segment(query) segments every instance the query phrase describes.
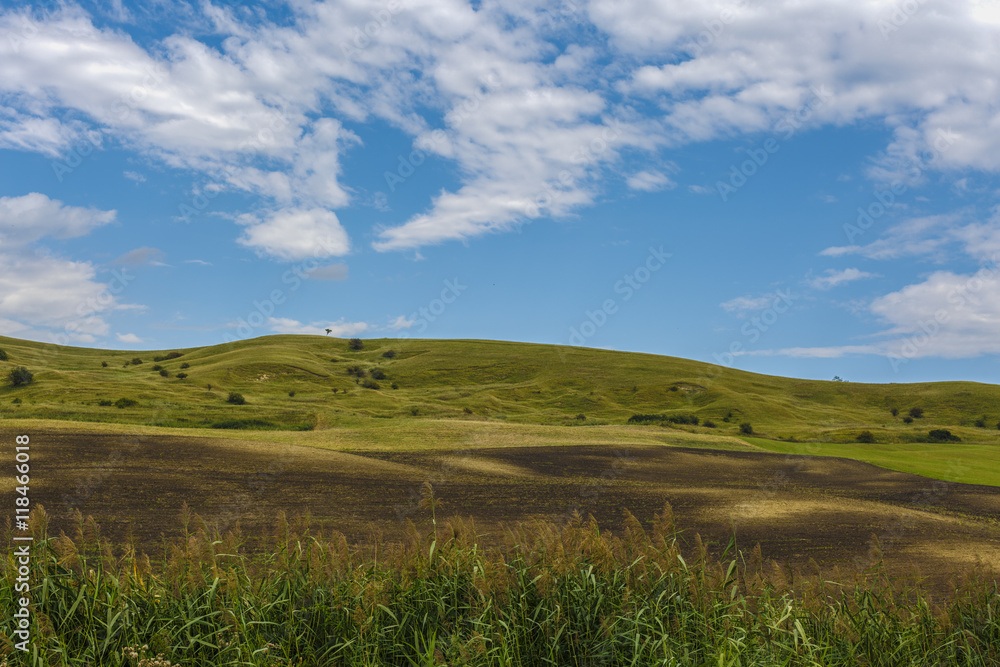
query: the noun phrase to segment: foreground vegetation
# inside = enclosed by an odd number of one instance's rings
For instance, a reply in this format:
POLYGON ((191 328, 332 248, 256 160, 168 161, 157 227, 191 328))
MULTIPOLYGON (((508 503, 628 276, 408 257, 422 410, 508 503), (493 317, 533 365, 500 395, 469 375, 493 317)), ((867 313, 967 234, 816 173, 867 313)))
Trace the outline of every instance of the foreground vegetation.
MULTIPOLYGON (((731 549, 713 559, 703 546, 683 557, 668 504, 647 532, 626 512, 622 537, 612 536, 575 514, 558 523, 536 523, 507 530, 507 548, 486 551, 477 546, 476 526, 461 520, 438 521, 433 489, 426 487, 422 499, 431 519, 423 533, 410 523, 408 544, 350 548, 343 536, 310 532, 308 518, 289 523, 279 516, 273 536, 250 552, 238 530, 221 537, 185 510, 182 516, 185 538, 154 560, 102 542, 95 522, 79 518, 75 536, 47 537, 44 513, 36 510, 32 523, 36 541, 32 569, 34 664, 123 666, 310 665, 822 665, 826 666, 995 665, 1000 661, 1000 598, 996 580, 982 574, 966 576, 947 599, 934 601, 911 582, 888 579, 878 565, 853 576, 793 572, 762 560, 759 547, 748 553, 731 549)), ((0 580, 0 610, 5 622, 2 665, 30 664, 24 655, 12 650, 8 623, 13 614, 15 562, 8 556, 0 580)))

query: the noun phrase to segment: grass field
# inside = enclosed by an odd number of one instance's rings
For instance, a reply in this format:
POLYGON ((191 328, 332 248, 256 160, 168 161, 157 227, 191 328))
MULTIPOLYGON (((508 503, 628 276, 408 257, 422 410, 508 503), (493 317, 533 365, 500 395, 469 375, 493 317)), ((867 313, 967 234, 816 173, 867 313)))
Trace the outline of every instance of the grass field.
MULTIPOLYGON (((32 567, 37 665, 172 667, 180 665, 833 665, 991 665, 997 662, 996 576, 1000 569, 1000 386, 969 383, 870 385, 762 376, 681 359, 597 350, 483 341, 369 340, 362 351, 350 351, 345 340, 304 336, 273 336, 199 349, 132 352, 64 348, 0 337, 0 380, 21 365, 35 374, 27 386, 0 385, 0 446, 10 454, 16 434, 31 435, 33 521, 39 542, 32 567), (945 429, 958 439, 945 443, 928 442, 931 431, 945 429), (289 528, 281 516, 308 514, 289 528), (912 407, 924 413, 904 422, 912 407)), ((17 566, 9 555, 0 576, 0 608, 8 619, 17 566)), ((4 629, 0 644, 0 667, 24 663, 4 629)), ((0 491, 16 494, 13 476, 1 477, 0 491)))
POLYGON ((34 372, 34 381, 25 387, 0 386, 0 415, 9 427, 61 420, 85 428, 87 423, 114 430, 131 424, 151 434, 181 428, 227 437, 237 431, 243 439, 289 442, 334 449, 418 449, 435 447, 578 444, 676 444, 717 448, 745 448, 739 425, 749 423, 758 439, 749 441, 766 451, 803 451, 809 447, 791 441, 822 443, 823 452, 951 481, 997 484, 995 449, 1000 446, 1000 386, 963 382, 880 385, 800 380, 759 375, 677 358, 578 348, 486 341, 367 340, 362 351, 350 351, 346 340, 315 336, 270 336, 204 348, 134 352, 62 347, 0 337, 8 361, 0 363, 0 378, 20 365, 34 372), (626 425, 634 414, 698 417, 699 425, 626 425), (930 430, 948 428, 962 443, 928 444, 930 430), (874 444, 853 445, 864 430, 872 433, 874 444), (244 406, 227 403, 230 391, 245 396, 244 406), (911 407, 924 410, 921 418, 904 421, 911 407), (134 407, 115 407, 120 398, 135 400, 134 407), (362 382, 374 382, 379 388, 364 388, 362 382), (178 357, 155 362, 173 352, 178 357))

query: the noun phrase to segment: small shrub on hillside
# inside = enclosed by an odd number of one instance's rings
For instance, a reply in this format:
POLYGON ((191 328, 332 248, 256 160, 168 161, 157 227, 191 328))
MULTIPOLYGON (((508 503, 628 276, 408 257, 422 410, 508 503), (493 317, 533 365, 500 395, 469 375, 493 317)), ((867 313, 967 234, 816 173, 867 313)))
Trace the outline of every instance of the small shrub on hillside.
POLYGON ((175 359, 183 356, 182 353, 176 352, 170 352, 165 355, 159 356, 154 357, 154 361, 158 362, 161 361, 165 361, 175 359))
POLYGON ((396 357, 396 352, 392 350, 388 350, 382 354, 382 358, 392 359, 396 357))
POLYGON ((362 387, 375 390, 379 390, 381 388, 379 384, 373 380, 369 379, 365 379, 361 384, 362 387))
POLYGON ((12 386, 16 387, 21 386, 25 386, 29 384, 33 381, 33 374, 25 367, 21 366, 9 371, 8 378, 12 386))
POLYGON ((924 413, 923 409, 918 407, 914 407, 909 410, 909 415, 914 418, 922 418, 924 413))
POLYGON ((418 416, 419 414, 419 408, 417 407, 413 407, 409 409, 412 416, 418 416))
POLYGON ((163 377, 169 377, 170 375, 169 371, 165 369, 160 369, 159 374, 163 377))
POLYGON ((890 411, 893 417, 897 417, 899 414, 899 409, 896 407, 892 407, 890 411))
POLYGON ((473 414, 473 410, 472 409, 468 407, 464 407, 463 410, 464 414, 470 415, 473 414))
POLYGON ((294 397, 296 393, 294 390, 288 392, 288 396, 290 397, 294 397))
POLYGON ((364 349, 364 345, 362 340, 357 338, 351 338, 348 344, 349 349, 353 351, 359 351, 364 349))
POLYGON ((957 436, 953 435, 949 430, 943 429, 930 430, 928 437, 929 442, 943 443, 944 442, 959 442, 962 440, 957 436))
POLYGON ((187 374, 183 372, 180 372, 176 374, 176 378, 179 379, 184 379, 188 377, 188 374, 187 374))
POLYGON ((705 420, 702 425, 707 428, 716 428, 716 424, 713 421, 709 420, 705 420))
POLYGON ((7 353, 4 350, 0 349, 0 361, 8 361, 9 358, 7 353))
POLYGON ((227 401, 228 403, 236 405, 243 405, 246 403, 245 399, 243 395, 236 392, 231 392, 228 394, 227 401))
POLYGON ((114 403, 115 407, 121 409, 138 406, 138 401, 134 399, 128 398, 120 398, 114 403))
POLYGON ((12 400, 12 404, 17 405, 23 404, 21 398, 16 398, 12 400))
POLYGON ((985 417, 982 417, 976 420, 975 419, 974 425, 977 427, 982 428, 986 428, 987 423, 985 417))
POLYGON ((363 378, 367 376, 367 371, 359 365, 354 365, 346 369, 347 374, 354 377, 359 378, 363 378))
POLYGON ((107 366, 108 368, 108 362, 106 361, 102 361, 101 365, 106 368, 107 366))
POLYGON ((138 357, 131 359, 131 364, 135 365, 139 365, 143 363, 143 361, 138 357))
POLYGON ((913 417, 907 415, 906 417, 905 415, 902 421, 907 424, 910 424, 914 421, 913 417))
MULTIPOLYGON (((399 389, 399 387, 397 383, 393 382, 391 385, 391 388, 395 390, 399 389)), ((1000 425, 998 425, 998 428, 1000 428, 1000 425)))
POLYGON ((863 443, 869 444, 875 442, 875 437, 871 432, 866 430, 861 432, 857 437, 857 443, 863 443))
POLYGON ((109 407, 114 405, 114 401, 113 403, 110 399, 102 399, 98 401, 98 405, 104 407, 109 407))
POLYGON ((385 373, 381 369, 375 368, 370 373, 371 377, 376 380, 385 380, 387 377, 385 373))
POLYGON ((581 413, 581 414, 576 415, 575 419, 581 421, 587 420, 585 415, 581 413))
POLYGON ((741 433, 747 435, 752 435, 754 432, 752 425, 748 422, 741 423, 739 428, 741 433))
POLYGON ((671 386, 669 390, 672 392, 676 392, 680 390, 679 389, 675 384, 675 386, 671 386))
POLYGON ((190 364, 187 362, 185 362, 180 365, 181 370, 182 369, 186 369, 190 367, 190 364))
POLYGON ((161 365, 157 364, 155 364, 152 368, 153 371, 160 371, 164 368, 161 365))
POLYGON ((998 422, 997 425, 997 429, 1000 430, 1000 422, 998 422))
POLYGON ((722 419, 722 421, 728 423, 732 419, 733 415, 732 410, 728 411, 726 416, 722 419))

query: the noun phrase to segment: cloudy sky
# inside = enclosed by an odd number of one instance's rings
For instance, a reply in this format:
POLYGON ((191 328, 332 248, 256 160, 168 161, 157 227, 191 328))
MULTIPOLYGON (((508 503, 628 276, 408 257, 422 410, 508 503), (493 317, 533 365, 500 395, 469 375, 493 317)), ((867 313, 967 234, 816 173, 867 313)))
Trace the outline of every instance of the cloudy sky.
POLYGON ((1000 8, 998 0, 772 0, 585 0, 265 2, 251 7, 232 2, 0 3, 0 334, 90 347, 156 349, 203 345, 275 333, 498 339, 672 354, 770 374, 883 382, 1000 378, 1000 8))

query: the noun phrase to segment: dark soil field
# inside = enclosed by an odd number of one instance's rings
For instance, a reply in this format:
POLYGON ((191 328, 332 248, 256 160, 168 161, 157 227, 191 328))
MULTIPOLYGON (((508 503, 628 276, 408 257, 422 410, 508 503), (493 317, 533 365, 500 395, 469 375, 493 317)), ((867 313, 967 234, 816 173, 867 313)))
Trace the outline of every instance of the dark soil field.
POLYGON ((239 522, 246 537, 273 526, 278 512, 311 514, 317 525, 341 531, 354 543, 402 540, 408 519, 426 529, 431 514, 418 506, 422 484, 430 482, 442 504, 437 520, 453 515, 473 518, 486 544, 500 543, 500 524, 537 519, 566 522, 575 510, 595 517, 603 528, 616 530, 626 508, 645 524, 669 502, 688 545, 697 533, 717 553, 735 533, 740 548, 750 550, 759 542, 765 558, 808 569, 812 559, 826 572, 837 566, 841 575, 874 563, 877 543, 891 571, 907 575, 914 567, 934 587, 944 586, 950 576, 979 562, 1000 573, 1000 488, 943 482, 891 471, 846 459, 664 447, 605 448, 593 446, 498 448, 422 453, 371 452, 356 454, 303 447, 194 437, 48 434, 32 433, 32 499, 50 514, 50 532, 73 531, 73 509, 96 518, 104 536, 119 540, 132 534, 138 547, 154 556, 161 552, 162 538, 177 539, 182 533, 179 515, 182 503, 224 532, 239 522))

